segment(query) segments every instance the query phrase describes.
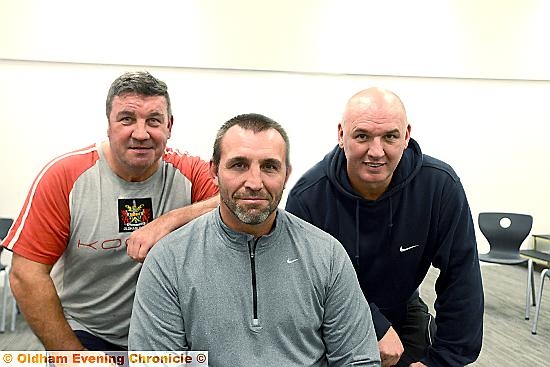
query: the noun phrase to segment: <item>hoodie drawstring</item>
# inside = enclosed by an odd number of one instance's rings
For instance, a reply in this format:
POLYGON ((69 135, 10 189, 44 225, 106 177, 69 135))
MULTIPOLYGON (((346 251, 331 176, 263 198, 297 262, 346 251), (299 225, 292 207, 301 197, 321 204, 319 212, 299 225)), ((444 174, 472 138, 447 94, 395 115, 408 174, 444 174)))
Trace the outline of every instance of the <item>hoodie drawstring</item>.
POLYGON ((389 196, 389 215, 388 234, 388 239, 391 240, 393 223, 393 215, 392 200, 392 196, 389 196))
POLYGON ((356 233, 355 252, 355 261, 356 269, 360 268, 359 267, 359 263, 360 255, 359 251, 360 239, 360 227, 359 214, 359 210, 360 204, 358 200, 356 202, 355 224, 356 233))

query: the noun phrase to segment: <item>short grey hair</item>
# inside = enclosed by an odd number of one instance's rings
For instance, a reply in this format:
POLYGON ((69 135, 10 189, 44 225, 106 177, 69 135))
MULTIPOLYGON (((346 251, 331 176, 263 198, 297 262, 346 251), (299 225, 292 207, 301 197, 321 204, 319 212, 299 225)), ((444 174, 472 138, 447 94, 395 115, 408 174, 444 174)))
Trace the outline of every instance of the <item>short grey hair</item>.
POLYGON ((282 126, 277 122, 263 115, 255 113, 251 113, 247 114, 242 114, 232 118, 223 124, 217 133, 213 148, 212 162, 217 166, 219 165, 221 157, 221 141, 229 129, 234 126, 237 125, 246 130, 251 130, 255 133, 272 129, 276 130, 282 137, 285 143, 285 161, 287 173, 290 168, 290 145, 288 135, 282 126))
POLYGON ((168 117, 172 116, 170 99, 166 83, 153 77, 148 71, 137 71, 135 72, 128 72, 120 76, 111 84, 106 101, 106 113, 108 120, 112 109, 112 104, 114 97, 134 93, 144 96, 161 96, 165 97, 167 105, 168 117))

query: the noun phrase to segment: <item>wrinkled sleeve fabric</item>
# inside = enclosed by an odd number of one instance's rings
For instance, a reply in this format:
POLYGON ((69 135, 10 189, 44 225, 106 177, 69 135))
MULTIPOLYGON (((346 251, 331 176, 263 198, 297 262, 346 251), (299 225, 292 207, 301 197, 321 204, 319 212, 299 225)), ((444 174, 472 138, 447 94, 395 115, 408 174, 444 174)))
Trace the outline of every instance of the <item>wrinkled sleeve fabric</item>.
POLYGON ((476 360, 481 350, 483 330, 484 297, 473 222, 470 210, 462 185, 458 182, 452 182, 447 189, 440 210, 440 216, 438 240, 440 244, 439 250, 434 259, 433 265, 441 271, 435 285, 437 297, 435 304, 437 330, 433 345, 429 348, 427 356, 422 362, 429 366, 464 366, 476 360))
POLYGON ((325 307, 325 313, 322 328, 322 334, 327 350, 327 359, 330 366, 380 366, 380 360, 376 337, 369 308, 360 287, 352 263, 341 245, 334 239, 332 266, 325 307))
POLYGON ((178 299, 176 279, 177 279, 175 259, 162 250, 162 246, 155 246, 144 262, 137 284, 130 326, 128 344, 130 350, 148 350, 179 351, 188 350, 186 338, 184 323, 178 299))

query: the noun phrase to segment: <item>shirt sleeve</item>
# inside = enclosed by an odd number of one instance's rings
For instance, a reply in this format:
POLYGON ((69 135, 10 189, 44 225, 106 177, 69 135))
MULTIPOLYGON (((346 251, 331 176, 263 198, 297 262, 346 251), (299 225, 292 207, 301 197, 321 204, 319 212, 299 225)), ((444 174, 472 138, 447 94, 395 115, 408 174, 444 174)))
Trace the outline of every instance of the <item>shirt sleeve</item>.
POLYGON ((205 200, 217 194, 218 192, 218 188, 215 184, 210 173, 209 163, 203 160, 199 157, 187 155, 176 150, 168 149, 165 155, 165 160, 176 166, 190 181, 192 185, 191 192, 191 199, 193 203, 205 200))
POLYGON ((42 169, 35 179, 28 193, 21 211, 3 245, 14 252, 30 260, 45 264, 54 264, 65 250, 70 236, 70 215, 69 196, 75 181, 82 173, 97 161, 97 155, 95 147, 91 146, 82 150, 66 154, 51 161, 42 169))
POLYGON ((188 349, 185 334, 184 322, 179 303, 177 287, 174 281, 178 277, 173 273, 176 268, 173 257, 168 256, 160 250, 160 246, 155 246, 144 262, 137 284, 130 324, 128 343, 129 350, 139 350, 150 351, 154 350, 171 351, 183 351, 188 349))
POLYGON ((441 270, 435 285, 437 297, 435 304, 437 330, 435 336, 433 345, 428 349, 428 354, 422 362, 428 365, 463 366, 476 360, 480 352, 482 343, 484 301, 483 290, 473 223, 470 210, 461 184, 457 182, 452 190, 447 191, 448 197, 441 210, 439 241, 441 245, 432 265, 441 270))
POLYGON ((350 260, 342 246, 335 240, 333 247, 333 261, 325 306, 322 330, 323 339, 327 350, 327 358, 330 366, 380 366, 380 359, 376 336, 373 325, 369 307, 361 290, 353 267, 350 260))
POLYGON ((376 333, 378 340, 382 339, 389 329, 392 323, 384 316, 375 303, 370 302, 369 305, 371 312, 376 333))

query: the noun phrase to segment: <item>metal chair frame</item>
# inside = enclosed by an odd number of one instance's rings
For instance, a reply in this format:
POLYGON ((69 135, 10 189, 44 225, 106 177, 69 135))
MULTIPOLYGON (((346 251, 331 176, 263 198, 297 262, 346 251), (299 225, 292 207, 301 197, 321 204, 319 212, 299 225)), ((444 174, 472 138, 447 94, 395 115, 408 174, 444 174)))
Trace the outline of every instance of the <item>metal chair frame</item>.
POLYGON ((529 234, 532 228, 533 219, 531 215, 514 213, 498 212, 481 212, 478 217, 478 224, 481 231, 489 243, 490 247, 489 253, 485 254, 479 254, 480 261, 495 263, 506 265, 514 265, 527 263, 528 272, 527 277, 525 315, 527 321, 530 317, 530 305, 529 301, 532 297, 532 305, 536 307, 536 300, 534 280, 534 269, 532 259, 520 256, 520 247, 525 239, 529 234), (506 228, 502 224, 503 219, 509 219, 511 224, 506 228))
MULTIPOLYGON (((9 273, 10 265, 1 262, 2 255, 5 255, 3 247, 0 247, 0 275, 2 278, 2 290, 1 301, 2 303, 0 313, 0 333, 5 333, 7 312, 8 308, 11 310, 11 320, 10 331, 14 332, 17 310, 16 302, 11 292, 9 281, 9 273)), ((6 236, 14 220, 10 218, 0 218, 0 241, 6 236)))
POLYGON ((532 334, 535 335, 536 333, 539 316, 541 307, 543 289, 544 285, 544 282, 546 277, 550 278, 550 274, 549 271, 550 269, 546 268, 546 269, 542 270, 541 275, 539 293, 538 298, 538 302, 536 306, 535 316, 534 319, 532 327, 532 334))

